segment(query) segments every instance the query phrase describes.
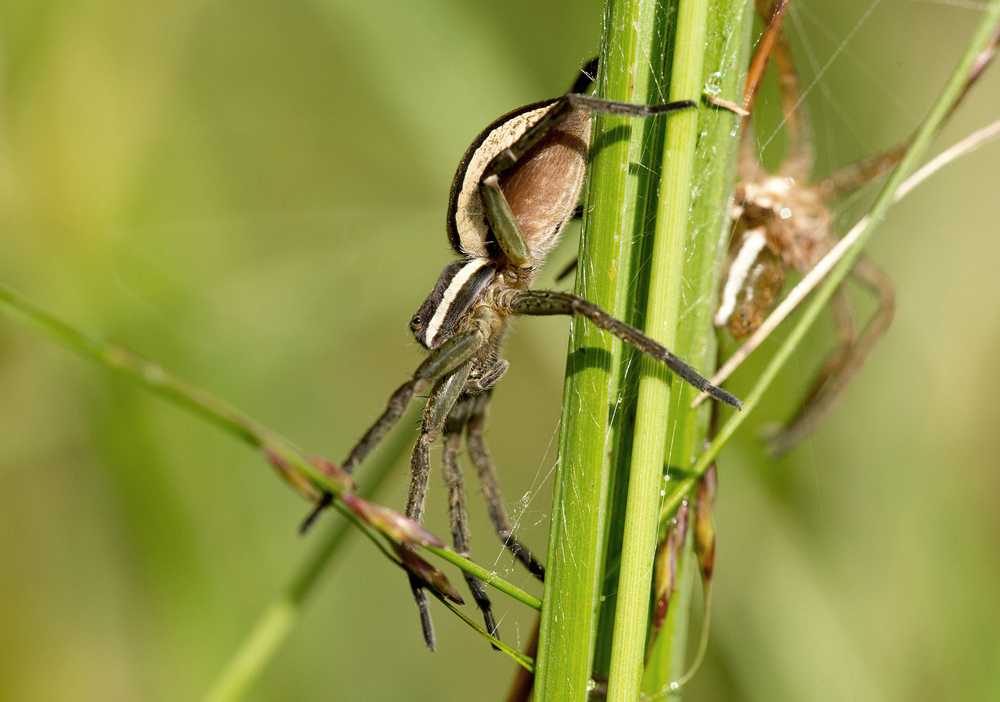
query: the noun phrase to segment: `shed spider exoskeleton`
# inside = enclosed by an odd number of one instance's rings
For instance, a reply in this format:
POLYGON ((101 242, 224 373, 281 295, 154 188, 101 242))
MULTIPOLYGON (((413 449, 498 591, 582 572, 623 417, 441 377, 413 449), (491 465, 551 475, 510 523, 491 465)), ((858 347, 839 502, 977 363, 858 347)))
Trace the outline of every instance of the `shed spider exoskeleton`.
MULTIPOLYGON (((809 272, 838 242, 832 230, 833 218, 829 202, 833 197, 853 190, 895 166, 906 152, 906 145, 851 164, 817 180, 809 180, 814 160, 811 132, 788 40, 780 25, 788 0, 779 0, 770 10, 766 0, 757 0, 758 12, 769 22, 770 46, 764 42, 753 63, 761 73, 769 58, 775 66, 788 140, 786 156, 775 173, 768 172, 756 157, 753 131, 745 119, 738 163, 738 183, 734 195, 730 247, 720 283, 720 302, 714 322, 739 341, 756 331, 777 301, 789 271, 809 272)), ((894 288, 885 274, 866 255, 860 256, 852 269, 852 275, 878 297, 878 309, 859 334, 855 327, 855 311, 843 285, 829 303, 838 331, 840 347, 826 360, 789 424, 769 437, 773 452, 783 454, 815 429, 856 374, 876 342, 891 324, 895 306, 894 288)), ((755 96, 757 81, 750 79, 743 107, 749 107, 755 96)))
MULTIPOLYGON (((411 461, 411 482, 405 515, 419 522, 423 513, 430 469, 429 448, 440 434, 443 438, 442 470, 448 488, 452 536, 457 553, 470 554, 465 492, 457 459, 463 433, 484 491, 493 527, 506 548, 536 576, 542 578, 544 567, 513 534, 496 473, 482 435, 491 390, 509 366, 498 356, 508 316, 580 315, 665 365, 680 378, 728 405, 741 406, 735 396, 714 386, 656 341, 578 296, 566 292, 530 290, 530 284, 575 212, 584 180, 590 137, 592 111, 641 118, 696 106, 691 100, 652 105, 635 105, 582 95, 594 80, 588 74, 597 64, 591 61, 567 95, 522 107, 496 120, 475 139, 461 161, 452 186, 447 219, 449 242, 462 259, 446 266, 433 290, 409 323, 418 342, 430 352, 409 380, 392 394, 382 415, 355 445, 341 467, 351 473, 399 419, 414 394, 430 391, 411 461)), ((411 586, 420 611, 425 643, 433 650, 434 638, 423 581, 411 574, 411 586)), ((496 634, 496 625, 483 582, 465 572, 465 578, 490 632, 496 634)), ((313 516, 328 502, 322 500, 313 516)))
MULTIPOLYGON (((808 181, 814 158, 808 119, 788 40, 781 27, 790 0, 756 0, 757 11, 768 23, 751 65, 743 107, 751 109, 761 78, 770 60, 775 64, 784 120, 788 133, 788 149, 784 161, 775 173, 768 173, 756 157, 749 117, 744 119, 738 166, 739 181, 734 196, 730 250, 723 270, 720 305, 714 321, 737 339, 750 338, 719 370, 711 381, 721 383, 777 324, 769 316, 791 268, 805 274, 826 261, 841 242, 833 235, 830 199, 860 187, 899 164, 911 146, 909 138, 892 149, 841 168, 820 179, 808 181)), ((863 364, 875 344, 891 323, 895 307, 895 290, 886 275, 863 254, 854 263, 851 274, 878 296, 878 308, 859 335, 855 328, 855 310, 843 284, 829 303, 840 336, 840 346, 825 362, 789 424, 768 436, 773 454, 783 454, 816 429, 863 364)), ((945 118, 949 117, 994 57, 1000 39, 1000 27, 971 67, 961 91, 945 118)))

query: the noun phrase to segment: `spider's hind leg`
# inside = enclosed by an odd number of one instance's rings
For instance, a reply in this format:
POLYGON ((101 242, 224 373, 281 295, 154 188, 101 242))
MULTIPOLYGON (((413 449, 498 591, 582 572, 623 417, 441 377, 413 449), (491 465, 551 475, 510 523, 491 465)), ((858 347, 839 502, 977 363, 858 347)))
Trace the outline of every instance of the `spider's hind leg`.
MULTIPOLYGON (((532 243, 527 241, 520 227, 515 211, 523 212, 525 203, 516 203, 513 208, 500 184, 534 148, 550 137, 556 129, 569 121, 577 122, 588 117, 590 112, 632 117, 649 117, 695 107, 694 101, 686 100, 650 105, 633 104, 574 93, 568 93, 554 101, 544 114, 510 145, 495 155, 484 168, 478 186, 490 228, 506 258, 514 268, 528 270, 540 264, 539 256, 544 256, 544 251, 534 250, 532 243)), ((586 161, 589 135, 589 123, 584 131, 578 124, 571 128, 576 134, 573 146, 582 160, 586 161)), ((577 184, 582 186, 582 170, 577 184)))
MULTIPOLYGON (((853 336, 853 321, 848 309, 839 311, 833 308, 841 333, 842 346, 827 360, 802 404, 787 426, 767 438, 771 451, 776 455, 783 455, 814 431, 824 419, 838 398, 853 380, 875 345, 891 324, 895 310, 895 291, 886 274, 863 254, 855 263, 851 274, 878 296, 878 309, 859 335, 853 336)), ((838 297, 831 298, 831 304, 850 305, 845 293, 838 292, 838 297)))
POLYGON ((587 92, 596 80, 599 67, 599 57, 594 57, 587 62, 581 69, 569 92, 579 94, 587 92))
POLYGON ((544 579, 544 567, 514 534, 494 464, 483 437, 487 409, 490 397, 490 392, 472 398, 473 404, 467 424, 467 444, 470 456, 476 468, 494 529, 504 546, 534 575, 541 580, 544 579))

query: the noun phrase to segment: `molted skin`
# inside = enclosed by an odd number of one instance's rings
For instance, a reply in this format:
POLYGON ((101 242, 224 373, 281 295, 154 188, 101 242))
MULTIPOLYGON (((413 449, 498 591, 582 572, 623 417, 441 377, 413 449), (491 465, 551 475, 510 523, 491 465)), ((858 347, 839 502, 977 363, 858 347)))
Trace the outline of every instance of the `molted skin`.
MULTIPOLYGON (((500 186, 514 214, 519 228, 533 259, 532 270, 540 268, 549 252, 556 246, 577 205, 584 181, 591 127, 589 110, 581 107, 571 114, 518 162, 515 168, 500 181, 500 186)), ((451 193, 447 224, 449 239, 457 253, 470 258, 488 258, 496 262, 505 260, 485 217, 485 209, 479 190, 480 179, 491 159, 512 144, 551 109, 554 100, 526 106, 500 118, 484 130, 473 142, 460 163, 451 193)), ((530 285, 532 275, 525 279, 522 273, 523 284, 530 285)), ((501 273, 514 273, 508 270, 501 264, 501 273)))
POLYGON ((825 199, 815 186, 798 186, 790 176, 767 175, 740 183, 735 192, 732 216, 734 225, 731 249, 724 268, 723 298, 715 322, 717 326, 723 327, 736 339, 742 339, 755 331, 771 311, 785 282, 789 268, 805 273, 827 254, 836 241, 831 234, 831 214, 825 199), (737 262, 750 263, 739 257, 740 249, 751 241, 744 235, 750 232, 762 232, 766 242, 750 265, 734 266, 737 262), (732 285, 736 288, 735 299, 726 300, 726 291, 732 285), (730 283, 731 278, 738 279, 738 283, 730 283))
POLYGON ((764 226, 774 249, 781 252, 782 257, 790 268, 803 272, 810 270, 836 244, 831 232, 831 214, 825 199, 812 184, 800 185, 790 176, 769 175, 765 178, 742 183, 738 186, 734 201, 734 217, 747 229, 764 226))
MULTIPOLYGON (((723 326, 734 339, 740 340, 750 335, 760 326, 775 303, 786 281, 788 268, 777 253, 765 246, 757 255, 750 266, 743 271, 742 284, 737 288, 732 311, 722 320, 717 320, 717 326, 723 326)), ((730 254, 730 261, 723 282, 724 287, 728 282, 728 277, 734 274, 731 264, 737 252, 735 248, 730 254)))

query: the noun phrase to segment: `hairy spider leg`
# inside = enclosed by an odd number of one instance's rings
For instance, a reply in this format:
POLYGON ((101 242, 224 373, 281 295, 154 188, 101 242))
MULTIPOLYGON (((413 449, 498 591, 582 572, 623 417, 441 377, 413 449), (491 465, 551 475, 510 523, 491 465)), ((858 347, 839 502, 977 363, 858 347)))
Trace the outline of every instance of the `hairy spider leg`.
POLYGON ((477 472, 494 530, 502 543, 530 572, 540 580, 544 580, 544 566, 534 557, 530 551, 514 534, 495 467, 483 436, 486 420, 486 412, 491 396, 491 391, 481 395, 469 397, 470 411, 466 426, 466 441, 469 454, 477 472))
MULTIPOLYGON (((420 432, 411 455, 411 480, 405 514, 414 521, 421 522, 425 506, 429 480, 430 469, 429 450, 440 434, 450 413, 464 390, 469 378, 469 364, 465 363, 452 373, 440 379, 428 399, 424 410, 420 432)), ((431 651, 436 649, 434 633, 428 606, 428 599, 421 580, 411 575, 410 582, 414 597, 420 611, 423 633, 426 645, 431 651)), ((490 610, 486 609, 490 613, 487 620, 488 626, 492 616, 490 610)))
POLYGON ((581 69, 569 92, 576 94, 581 94, 586 92, 595 82, 600 60, 599 56, 595 56, 586 63, 581 69))
MULTIPOLYGON (((895 290, 885 273, 867 257, 863 255, 857 259, 851 273, 878 297, 878 308, 863 330, 829 358, 815 380, 800 408, 790 421, 787 427, 771 434, 767 438, 772 452, 778 456, 783 455, 816 429, 822 423, 837 399, 844 391, 856 375, 878 341, 891 325, 895 311, 895 290)), ((842 314, 835 314, 835 318, 842 318, 842 314)))
MULTIPOLYGON (((482 344, 481 333, 478 329, 472 329, 453 336, 433 351, 418 367, 409 381, 400 386, 391 396, 383 413, 354 446, 340 467, 351 474, 399 420, 415 394, 431 388, 442 378, 456 371, 471 360, 482 344)), ((331 504, 332 496, 327 493, 322 496, 300 527, 300 532, 306 532, 324 509, 331 504)))
MULTIPOLYGON (((442 458, 442 475, 448 490, 450 523, 455 551, 465 557, 470 559, 470 531, 468 523, 467 501, 462 472, 458 463, 457 455, 460 448, 468 416, 469 406, 473 400, 467 396, 460 400, 445 423, 442 458)), ((483 613, 487 631, 495 637, 499 637, 497 625, 484 583, 472 574, 463 571, 463 575, 475 601, 483 613)))
POLYGON ((890 171, 902 160, 909 148, 909 140, 907 142, 885 152, 864 158, 840 168, 817 180, 814 185, 825 198, 830 198, 853 191, 872 180, 890 171))
POLYGON ((483 334, 479 329, 475 328, 454 335, 437 348, 432 350, 429 355, 418 367, 412 378, 397 389, 390 398, 384 412, 352 449, 342 466, 349 474, 359 465, 399 420, 414 394, 425 391, 433 386, 444 377, 450 375, 469 362, 481 347, 483 342, 483 334))
POLYGON ((597 327, 614 335, 637 350, 656 360, 663 362, 681 379, 718 400, 737 408, 741 408, 741 402, 729 392, 712 385, 689 366, 660 344, 637 329, 619 320, 596 305, 577 295, 558 291, 529 290, 525 291, 505 291, 499 294, 498 303, 510 314, 524 316, 578 315, 586 318, 597 327))
POLYGON ((788 146, 786 156, 778 173, 804 183, 808 182, 814 163, 813 135, 808 113, 803 100, 799 76, 794 64, 789 41, 786 33, 779 31, 773 44, 771 59, 777 72, 779 93, 782 105, 782 112, 788 136, 788 146))
POLYGON ((789 0, 776 0, 773 6, 769 8, 766 0, 757 0, 756 5, 758 13, 765 22, 765 27, 758 41, 756 50, 749 66, 745 91, 742 107, 748 113, 740 126, 745 129, 749 122, 751 112, 768 65, 773 46, 779 35, 786 12, 789 0))
MULTIPOLYGON (((456 459, 464 430, 470 456, 477 470, 494 528, 504 546, 539 579, 544 578, 544 568, 514 534, 508 516, 498 477, 482 436, 490 390, 478 395, 463 392, 469 382, 469 366, 466 365, 440 381, 428 401, 419 437, 415 445, 411 459, 411 486, 406 511, 408 517, 420 521, 423 515, 429 476, 429 449, 439 434, 443 433, 442 472, 449 494, 449 513, 454 546, 457 553, 465 557, 470 557, 467 503, 463 477, 456 459)), ((483 613, 487 631, 498 637, 498 628, 483 581, 467 572, 463 573, 473 598, 483 613)), ((411 576, 411 588, 420 611, 425 643, 434 650, 434 632, 427 604, 428 599, 421 580, 411 576)))
MULTIPOLYGON (((881 154, 866 158, 837 170, 816 182, 822 193, 827 197, 851 191, 886 172, 899 163, 910 147, 911 141, 910 138, 901 144, 881 154)), ((979 56, 969 73, 961 92, 944 119, 949 119, 985 69, 993 59, 1000 44, 1000 27, 998 27, 988 45, 979 56)))
MULTIPOLYGON (((749 112, 753 109, 763 77, 769 64, 774 64, 778 78, 780 99, 782 104, 783 124, 788 132, 788 144, 787 155, 780 168, 779 173, 807 183, 814 160, 811 128, 808 116, 802 97, 798 74, 792 62, 791 50, 787 35, 782 31, 783 21, 788 9, 789 0, 775 0, 774 6, 769 6, 767 0, 756 0, 757 12, 767 23, 751 62, 742 107, 749 112)), ((756 157, 754 132, 749 127, 753 117, 748 114, 741 123, 742 132, 738 168, 738 176, 741 181, 752 180, 760 166, 756 157)))
POLYGON ((501 249, 514 268, 529 269, 538 264, 533 258, 516 221, 515 216, 500 186, 500 180, 515 167, 519 160, 569 117, 579 110, 632 117, 647 117, 695 107, 695 103, 687 100, 653 105, 639 105, 573 93, 568 93, 555 101, 545 114, 510 146, 494 156, 483 172, 479 187, 489 223, 501 249))

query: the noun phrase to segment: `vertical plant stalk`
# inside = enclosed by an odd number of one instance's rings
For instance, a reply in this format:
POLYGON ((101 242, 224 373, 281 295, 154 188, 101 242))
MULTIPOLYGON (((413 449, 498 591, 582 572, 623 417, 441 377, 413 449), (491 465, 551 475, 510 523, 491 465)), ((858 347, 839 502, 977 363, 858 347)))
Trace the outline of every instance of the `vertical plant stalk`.
MULTIPOLYGON (((596 119, 591 155, 590 179, 576 291, 630 323, 643 315, 634 298, 645 275, 638 263, 659 245, 658 259, 673 267, 666 281, 649 281, 659 300, 660 325, 645 325, 654 337, 672 344, 698 368, 714 357, 708 307, 713 296, 716 252, 721 234, 720 216, 730 188, 735 139, 730 136, 736 117, 711 107, 661 120, 626 120, 601 116, 596 119), (657 200, 657 179, 665 125, 683 117, 682 139, 667 146, 666 161, 668 169, 678 147, 686 150, 686 167, 673 194, 685 200, 673 204, 674 229, 651 248, 644 241, 657 200), (696 191, 699 220, 697 246, 688 232, 692 192, 696 191), (696 143, 699 157, 712 161, 713 174, 692 176, 696 143), (690 339, 665 328, 679 325, 681 316, 697 326, 690 339), (710 194, 715 203, 708 216, 699 209, 710 194), (711 134, 707 141, 698 135, 707 129, 711 134)), ((542 612, 535 692, 535 700, 584 700, 592 667, 602 674, 611 663, 611 624, 619 615, 604 613, 598 632, 598 608, 606 606, 599 589, 606 570, 609 581, 616 575, 618 546, 601 542, 610 532, 608 515, 625 511, 608 500, 609 488, 616 481, 634 492, 629 476, 632 410, 619 394, 625 385, 624 370, 637 368, 629 351, 585 323, 573 322, 560 440, 560 457, 551 522, 546 590, 542 612), (594 662, 593 645, 596 634, 598 648, 607 647, 594 662)), ((665 55, 678 14, 674 6, 645 0, 611 0, 606 11, 599 92, 603 97, 641 103, 701 97, 707 73, 731 69, 720 57, 743 51, 744 2, 712 0, 729 11, 726 31, 713 33, 712 63, 703 62, 708 3, 698 0, 692 14, 702 17, 688 33, 689 68, 685 86, 671 89, 665 55)), ((629 682, 608 693, 637 700, 650 595, 648 583, 633 586, 626 617, 633 621, 632 635, 618 665, 631 656, 629 682)), ((659 459, 646 458, 654 467, 645 478, 651 502, 645 505, 645 533, 640 538, 650 546, 645 557, 630 556, 631 578, 648 578, 656 537, 666 431, 666 421, 659 421, 659 441, 645 439, 647 449, 659 442, 659 459)), ((669 397, 669 377, 654 367, 665 397, 669 397)), ((715 85, 713 92, 730 99, 736 93, 715 85)), ((694 444, 695 428, 683 427, 683 432, 694 444)), ((611 496, 626 495, 626 490, 615 486, 611 496)), ((736 79, 724 74, 725 83, 735 86, 736 79)))
MULTIPOLYGON (((734 136, 739 118, 724 110, 708 108, 701 111, 691 183, 691 208, 687 223, 688 237, 683 256, 681 303, 676 322, 676 351, 702 372, 708 372, 716 361, 716 337, 711 320, 716 297, 720 259, 724 255, 730 231, 729 200, 734 186, 738 141, 734 136)), ((709 0, 702 79, 708 94, 738 103, 750 50, 750 36, 753 20, 752 5, 744 0, 709 0)), ((688 671, 688 626, 695 589, 699 586, 697 560, 692 551, 693 539, 687 539, 678 569, 675 592, 671 598, 667 617, 647 657, 641 690, 648 695, 662 694, 688 671)), ((675 384, 670 420, 671 432, 666 458, 671 471, 667 486, 684 479, 705 445, 713 408, 691 412, 690 405, 697 392, 687 384, 675 384)), ((660 537, 665 536, 660 523, 660 537)))
MULTIPOLYGON (((641 357, 639 390, 618 586, 618 597, 608 685, 608 702, 623 702, 638 699, 648 625, 653 556, 657 537, 659 494, 665 455, 671 393, 669 374, 662 365, 641 357)), ((667 122, 652 257, 652 271, 646 307, 645 332, 668 348, 676 348, 681 281, 691 199, 691 186, 699 119, 697 110, 682 112, 667 122)), ((708 6, 708 0, 681 0, 678 6, 669 100, 701 99, 708 6)))
MULTIPOLYGON (((630 702, 638 698, 649 619, 649 601, 653 570, 651 566, 656 544, 660 482, 662 478, 670 400, 670 375, 662 364, 641 357, 638 402, 632 456, 618 586, 618 600, 608 682, 608 702, 630 702)), ((668 122, 660 185, 649 292, 646 307, 645 332, 668 348, 676 348, 681 278, 691 199, 691 185, 698 126, 698 111, 692 110, 680 113, 668 122)), ((708 0, 680 0, 670 90, 670 100, 701 98, 708 0)))
MULTIPOLYGON (((606 504, 611 479, 609 409, 618 392, 622 344, 583 320, 572 320, 560 436, 559 463, 555 479, 548 552, 545 595, 541 615, 534 698, 539 702, 585 700, 589 686, 605 556, 606 504)), ((596 119, 591 152, 590 175, 575 292, 626 320, 630 309, 631 253, 634 248, 634 233, 641 229, 642 212, 638 202, 649 170, 629 168, 640 161, 645 132, 654 127, 650 120, 636 121, 601 114, 596 119)), ((650 49, 656 37, 654 4, 645 0, 610 0, 606 9, 598 92, 602 97, 631 102, 647 103, 658 78, 650 75, 650 49)))

